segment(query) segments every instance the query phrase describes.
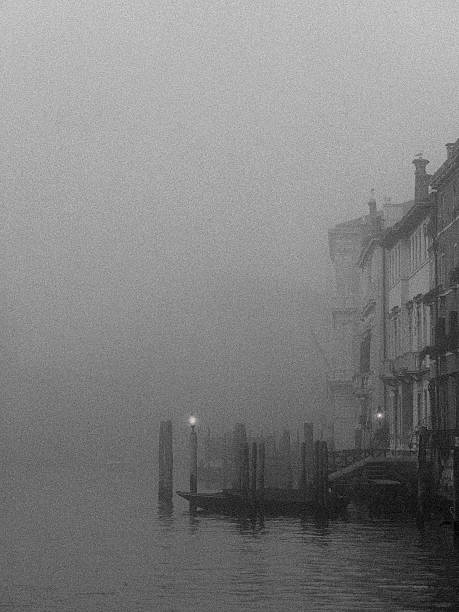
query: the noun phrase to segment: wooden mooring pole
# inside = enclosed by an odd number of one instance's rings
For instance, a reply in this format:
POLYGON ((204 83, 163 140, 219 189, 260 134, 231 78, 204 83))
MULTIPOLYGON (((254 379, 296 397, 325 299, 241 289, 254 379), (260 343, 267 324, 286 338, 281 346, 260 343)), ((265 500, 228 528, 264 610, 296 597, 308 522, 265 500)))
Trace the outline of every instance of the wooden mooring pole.
POLYGON ((307 486, 312 483, 314 476, 314 452, 313 429, 313 423, 306 422, 304 425, 304 432, 305 454, 305 482, 307 486))
MULTIPOLYGON (((247 438, 245 426, 240 423, 235 425, 232 436, 232 481, 231 485, 234 490, 242 491, 244 483, 243 484, 245 470, 244 463, 244 446, 247 442, 247 438)), ((246 488, 248 488, 248 484, 247 482, 246 488)))
POLYGON ((256 501, 257 477, 257 443, 253 441, 251 449, 251 476, 250 485, 251 495, 253 503, 257 502, 256 501))
POLYGON ((243 497, 247 498, 249 491, 249 446, 246 440, 242 445, 242 463, 241 467, 242 471, 241 476, 241 492, 243 497))
POLYGON ((304 441, 301 445, 301 465, 300 484, 300 488, 303 494, 303 497, 306 493, 307 484, 306 475, 307 471, 306 470, 306 444, 304 441))
MULTIPOLYGON (((197 434, 195 430, 195 424, 191 422, 190 443, 190 493, 197 494, 198 467, 197 456, 197 434)), ((190 511, 196 511, 196 504, 192 501, 190 501, 190 511)))
POLYGON ((418 451, 417 487, 417 504, 416 521, 419 528, 423 528, 425 519, 427 490, 427 463, 426 458, 428 433, 426 428, 422 427, 419 432, 418 451))
POLYGON ((453 462, 454 496, 454 519, 453 524, 454 542, 455 546, 459 547, 459 436, 455 436, 455 441, 453 453, 453 462))
POLYGON ((324 512, 328 510, 328 450, 326 442, 318 440, 314 444, 314 482, 315 496, 318 508, 318 510, 324 512))
POLYGON ((265 442, 261 441, 258 446, 258 460, 257 481, 257 485, 258 495, 261 500, 264 494, 265 482, 265 442))
POLYGON ((291 440, 290 433, 286 428, 282 434, 280 441, 281 479, 281 486, 291 490, 292 487, 292 476, 291 453, 291 440))
POLYGON ((172 426, 172 422, 169 420, 160 422, 159 439, 159 472, 158 495, 158 501, 169 504, 172 502, 173 494, 173 447, 172 426))
POLYGON ((328 511, 329 505, 329 493, 328 470, 328 449, 327 442, 323 441, 321 445, 321 458, 322 466, 321 470, 322 476, 322 506, 325 511, 328 511))

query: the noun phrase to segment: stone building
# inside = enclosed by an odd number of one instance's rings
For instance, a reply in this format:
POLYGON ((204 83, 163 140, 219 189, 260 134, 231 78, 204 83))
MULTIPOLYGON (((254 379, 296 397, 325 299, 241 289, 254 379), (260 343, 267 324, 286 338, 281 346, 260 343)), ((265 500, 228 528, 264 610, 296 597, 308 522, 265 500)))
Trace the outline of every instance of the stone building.
POLYGON ((328 377, 328 390, 333 418, 335 445, 336 449, 371 446, 373 438, 386 423, 380 419, 385 416, 385 404, 384 385, 381 378, 384 355, 384 251, 381 243, 384 227, 400 219, 411 203, 392 204, 387 199, 382 210, 378 211, 373 194, 369 202, 369 214, 337 225, 329 231, 329 249, 336 275, 336 294, 332 310, 333 324, 333 365, 328 377))
POLYGON ((431 359, 431 377, 432 427, 434 444, 437 454, 439 472, 452 458, 455 439, 459 429, 459 332, 458 323, 459 301, 459 138, 455 143, 447 144, 447 159, 434 174, 430 181, 435 214, 430 227, 432 243, 431 291, 425 300, 430 305, 434 322, 431 346, 426 349, 431 359))
POLYGON ((381 366, 384 354, 384 312, 383 249, 381 241, 384 223, 383 213, 378 212, 376 202, 373 195, 369 202, 369 214, 366 219, 367 231, 361 247, 357 263, 360 275, 358 340, 359 348, 359 358, 354 378, 354 392, 360 402, 360 411, 359 422, 361 433, 361 445, 365 448, 371 447, 381 419, 383 414, 384 398, 384 387, 381 377, 381 366))
POLYGON ((429 342, 430 330, 430 310, 424 303, 430 289, 430 253, 431 241, 427 233, 432 211, 428 190, 429 175, 425 172, 428 161, 418 157, 413 162, 415 166, 415 200, 401 219, 385 232, 383 239, 385 267, 384 277, 385 293, 385 312, 384 329, 385 343, 383 375, 387 421, 390 426, 390 448, 395 451, 414 450, 417 442, 417 433, 420 426, 430 427, 429 372, 429 358, 425 350, 429 342))
POLYGON ((358 399, 354 393, 353 378, 358 357, 358 353, 359 281, 359 272, 356 264, 365 231, 365 218, 361 217, 335 226, 328 231, 330 256, 334 267, 336 280, 336 294, 333 305, 332 312, 333 340, 332 370, 328 373, 328 394, 334 429, 334 443, 337 450, 355 447, 359 422, 360 406, 358 399))

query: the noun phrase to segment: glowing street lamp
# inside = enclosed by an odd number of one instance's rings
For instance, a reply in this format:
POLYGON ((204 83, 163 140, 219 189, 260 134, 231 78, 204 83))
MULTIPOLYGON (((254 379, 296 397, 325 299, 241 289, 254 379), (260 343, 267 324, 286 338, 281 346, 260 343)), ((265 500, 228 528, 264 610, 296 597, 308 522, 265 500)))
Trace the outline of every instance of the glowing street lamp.
POLYGON ((380 408, 376 413, 376 419, 379 421, 377 422, 381 422, 384 417, 384 415, 380 408))
MULTIPOLYGON (((198 476, 197 457, 197 434, 195 430, 195 426, 197 422, 197 418, 191 415, 188 419, 188 422, 191 427, 190 438, 190 492, 193 496, 197 494, 197 480, 198 476)), ((190 511, 193 512, 196 508, 195 501, 192 499, 190 499, 190 511)))

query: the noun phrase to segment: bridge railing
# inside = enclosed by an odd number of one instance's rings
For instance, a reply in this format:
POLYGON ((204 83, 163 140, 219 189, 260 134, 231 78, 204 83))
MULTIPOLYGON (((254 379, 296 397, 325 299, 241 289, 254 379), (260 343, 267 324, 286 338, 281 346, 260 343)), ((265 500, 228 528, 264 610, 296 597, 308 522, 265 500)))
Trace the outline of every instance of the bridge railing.
POLYGON ((371 448, 364 449, 347 449, 329 452, 329 471, 335 471, 347 467, 350 465, 368 457, 386 457, 389 453, 389 449, 371 448))

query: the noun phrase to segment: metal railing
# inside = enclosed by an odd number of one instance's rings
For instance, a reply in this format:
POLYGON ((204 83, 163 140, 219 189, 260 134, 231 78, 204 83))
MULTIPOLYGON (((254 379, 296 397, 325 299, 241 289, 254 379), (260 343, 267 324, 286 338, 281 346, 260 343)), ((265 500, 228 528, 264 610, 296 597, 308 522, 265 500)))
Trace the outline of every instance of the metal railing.
POLYGON ((359 461, 369 457, 387 457, 390 453, 389 449, 373 448, 368 448, 364 449, 348 449, 336 451, 329 451, 329 467, 332 472, 349 466, 359 461))

